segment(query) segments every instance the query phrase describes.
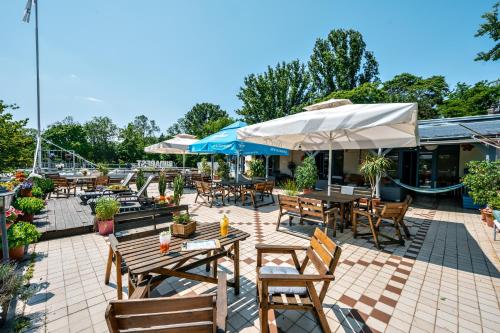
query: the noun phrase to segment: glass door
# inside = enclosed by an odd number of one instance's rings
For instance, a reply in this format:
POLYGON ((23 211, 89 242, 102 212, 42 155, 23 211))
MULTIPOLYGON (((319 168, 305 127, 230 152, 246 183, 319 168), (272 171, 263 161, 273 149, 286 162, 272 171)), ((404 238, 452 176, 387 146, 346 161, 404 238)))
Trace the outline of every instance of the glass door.
POLYGON ((433 153, 426 151, 419 151, 418 168, 418 186, 424 188, 434 188, 433 179, 433 153))

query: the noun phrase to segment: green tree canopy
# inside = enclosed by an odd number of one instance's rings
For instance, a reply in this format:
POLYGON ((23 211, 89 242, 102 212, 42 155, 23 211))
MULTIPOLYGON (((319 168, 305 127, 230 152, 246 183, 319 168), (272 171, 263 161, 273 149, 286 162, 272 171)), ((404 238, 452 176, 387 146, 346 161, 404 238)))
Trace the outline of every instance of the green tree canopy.
POLYGON ((201 138, 205 137, 220 131, 223 128, 235 122, 234 118, 228 117, 223 117, 218 119, 210 121, 203 126, 203 130, 201 138))
POLYGON ((33 161, 34 145, 33 137, 29 135, 26 127, 28 119, 19 120, 17 121, 13 119, 13 114, 6 111, 19 109, 15 104, 9 105, 0 100, 0 171, 8 171, 19 167, 23 167, 31 165, 33 161))
POLYGON ((216 120, 220 118, 229 117, 226 111, 222 110, 220 106, 215 104, 209 103, 199 103, 194 105, 192 109, 184 116, 180 122, 180 126, 185 133, 197 136, 200 139, 203 135, 203 127, 211 121, 216 120))
POLYGON ((89 159, 94 162, 103 162, 107 163, 117 161, 116 146, 116 141, 118 133, 118 128, 109 117, 95 117, 83 125, 85 129, 90 147, 89 159))
POLYGON ((159 129, 154 120, 150 120, 144 115, 139 116, 135 117, 134 121, 129 123, 129 124, 119 131, 119 137, 120 141, 118 144, 118 156, 120 160, 127 162, 134 162, 147 156, 144 150, 145 147, 151 144, 158 142, 158 138, 155 136, 159 129))
POLYGON ((42 135, 46 139, 68 150, 72 150, 84 157, 89 157, 90 153, 90 145, 87 139, 88 136, 83 125, 75 121, 72 117, 68 116, 61 121, 49 125, 42 135))
POLYGON ((348 99, 352 102, 356 104, 382 103, 388 100, 387 94, 382 88, 382 84, 379 82, 367 82, 351 90, 344 90, 336 91, 321 100, 325 100, 334 98, 337 99, 348 99))
POLYGON ((496 2, 493 7, 492 11, 484 13, 481 17, 487 22, 482 23, 479 28, 475 35, 477 37, 481 37, 486 35, 490 38, 496 43, 492 49, 488 51, 484 52, 479 52, 476 57, 474 61, 497 61, 500 57, 500 23, 498 17, 498 11, 500 4, 500 2, 496 2))
POLYGON ((251 124, 285 116, 301 111, 301 106, 310 102, 313 97, 310 76, 305 66, 297 60, 287 63, 279 63, 273 68, 269 66, 266 72, 262 74, 251 74, 244 79, 244 85, 238 94, 238 98, 243 102, 243 107, 236 112, 242 116, 247 123, 251 124))
POLYGON ((378 80, 378 64, 372 52, 366 50, 366 45, 360 32, 353 30, 336 29, 331 31, 326 39, 317 38, 309 63, 309 68, 315 89, 321 97, 338 90, 350 90, 361 84, 378 80))
POLYGON ((449 94, 447 99, 442 104, 438 106, 438 112, 445 117, 453 117, 470 116, 486 114, 488 113, 488 109, 494 108, 498 108, 500 103, 500 86, 499 81, 489 83, 486 81, 481 81, 472 86, 462 83, 458 83, 455 89, 449 94))

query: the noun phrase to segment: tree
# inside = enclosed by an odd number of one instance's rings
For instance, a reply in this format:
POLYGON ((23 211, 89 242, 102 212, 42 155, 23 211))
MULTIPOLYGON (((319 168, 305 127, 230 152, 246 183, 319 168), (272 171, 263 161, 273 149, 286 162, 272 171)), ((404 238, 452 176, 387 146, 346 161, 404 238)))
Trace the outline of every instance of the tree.
POLYGON ((13 111, 19 108, 15 104, 9 105, 0 100, 0 172, 7 171, 20 167, 30 166, 33 161, 34 147, 34 142, 33 137, 29 135, 25 127, 29 119, 25 119, 17 121, 13 119, 13 114, 6 111, 10 109, 13 111))
POLYGON ((481 81, 472 86, 470 86, 464 83, 458 83, 455 89, 449 94, 447 99, 442 104, 438 106, 438 112, 445 117, 454 117, 471 116, 487 114, 489 109, 494 108, 499 108, 500 102, 500 86, 499 81, 489 83, 486 81, 481 81))
POLYGON ((229 117, 226 111, 222 110, 220 106, 215 104, 209 103, 198 103, 182 118, 178 122, 178 129, 181 129, 185 133, 197 136, 198 138, 202 138, 203 134, 203 127, 211 121, 216 120, 220 118, 229 117))
POLYGON ((498 10, 500 5, 500 1, 494 4, 491 12, 484 13, 481 17, 487 21, 481 24, 478 30, 475 35, 475 37, 479 37, 487 35, 496 43, 492 49, 486 52, 479 52, 476 57, 474 61, 497 61, 500 57, 500 43, 498 42, 500 38, 500 23, 498 19, 498 10))
POLYGON ((205 137, 220 131, 220 130, 236 121, 233 118, 229 117, 223 117, 218 119, 210 121, 203 126, 203 130, 201 138, 205 137))
POLYGON ((116 141, 118 132, 118 128, 109 117, 95 117, 83 125, 87 134, 87 139, 90 146, 90 159, 94 162, 104 162, 109 163, 117 160, 116 145, 116 141))
POLYGON ((158 142, 158 138, 154 135, 160 131, 154 120, 149 120, 146 116, 142 115, 136 117, 133 122, 129 123, 126 127, 120 130, 119 137, 121 141, 118 145, 118 155, 121 160, 129 162, 134 162, 147 156, 144 151, 144 148, 149 145, 158 142))
POLYGON ((449 90, 448 85, 443 76, 432 76, 428 78, 424 78, 407 73, 403 73, 395 76, 392 80, 384 82, 382 88, 383 92, 387 95, 385 102, 417 102, 419 110, 419 119, 430 119, 438 117, 437 105, 442 103, 449 90))
POLYGON ((266 72, 262 74, 251 74, 244 79, 244 85, 238 94, 238 98, 243 102, 243 107, 236 112, 243 117, 246 122, 252 124, 289 115, 301 111, 301 106, 311 102, 313 95, 311 84, 310 76, 305 66, 296 59, 290 63, 278 63, 275 68, 269 66, 266 72))
POLYGON ((372 52, 366 50, 366 45, 360 32, 353 30, 336 29, 331 31, 326 39, 317 38, 309 63, 309 68, 315 89, 320 96, 325 96, 337 90, 350 90, 361 84, 378 80, 378 64, 372 52))
POLYGON ((382 88, 382 84, 379 82, 367 82, 351 90, 342 90, 333 92, 329 95, 320 101, 331 99, 333 98, 338 99, 348 99, 352 102, 357 104, 383 103, 389 99, 387 94, 382 88))
POLYGON ((43 133, 43 138, 47 139, 56 144, 68 150, 71 150, 84 157, 89 159, 90 147, 84 126, 77 122, 76 123, 72 117, 65 117, 62 121, 51 124, 47 128, 43 133))
POLYGON ((154 120, 150 120, 144 115, 139 115, 141 116, 136 116, 133 122, 133 126, 140 132, 141 132, 141 136, 145 138, 150 137, 155 137, 156 133, 157 133, 161 130, 154 120))

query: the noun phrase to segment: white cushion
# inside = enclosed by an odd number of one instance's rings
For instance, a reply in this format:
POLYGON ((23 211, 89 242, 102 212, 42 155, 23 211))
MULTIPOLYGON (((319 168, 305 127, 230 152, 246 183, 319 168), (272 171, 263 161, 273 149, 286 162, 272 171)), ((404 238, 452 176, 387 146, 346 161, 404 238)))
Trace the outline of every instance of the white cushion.
MULTIPOLYGON (((260 274, 300 274, 298 270, 294 267, 282 266, 264 266, 260 268, 260 274)), ((294 294, 303 295, 307 293, 307 287, 295 287, 291 286, 289 287, 271 286, 268 290, 269 294, 294 294)))

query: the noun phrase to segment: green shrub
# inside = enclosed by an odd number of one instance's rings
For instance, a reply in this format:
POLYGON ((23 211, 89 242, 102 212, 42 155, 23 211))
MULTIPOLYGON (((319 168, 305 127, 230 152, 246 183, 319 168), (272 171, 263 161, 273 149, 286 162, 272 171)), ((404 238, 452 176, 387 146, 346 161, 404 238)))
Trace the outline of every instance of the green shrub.
POLYGON ((3 264, 0 264, 0 303, 2 306, 17 296, 23 285, 24 281, 23 277, 20 270, 16 270, 16 266, 12 264, 7 263, 3 264))
POLYGON ((43 199, 45 195, 45 194, 39 186, 34 186, 32 189, 32 195, 37 198, 43 199))
POLYGON ((493 210, 500 210, 500 194, 497 193, 497 195, 493 196, 488 199, 488 206, 493 210))
POLYGON ((39 239, 41 235, 39 231, 37 230, 36 226, 30 223, 26 222, 17 222, 9 228, 7 233, 8 237, 9 248, 16 248, 16 247, 28 245, 35 242, 39 239))
POLYGON ((372 192, 372 197, 375 197, 377 179, 383 175, 391 165, 391 161, 383 156, 375 155, 367 155, 361 165, 360 170, 361 174, 364 176, 365 180, 368 180, 370 184, 372 192))
POLYGON ((249 168, 248 175, 253 178, 254 177, 264 177, 265 175, 265 166, 262 160, 258 159, 254 159, 249 162, 249 168))
POLYGON ((160 196, 165 196, 166 188, 166 175, 164 171, 161 171, 159 175, 158 185, 158 189, 160 196))
POLYGON ((295 196, 297 195, 299 191, 297 185, 293 180, 289 179, 287 179, 283 184, 283 188, 285 195, 290 196, 295 196))
MULTIPOLYGON (((139 169, 137 173, 135 183, 136 183, 137 191, 139 191, 144 185, 146 181, 143 169, 139 169)), ((144 191, 144 196, 147 197, 147 190, 144 191)))
POLYGON ((201 161, 200 170, 201 168, 201 173, 205 175, 211 175, 211 171, 212 171, 211 167, 208 163, 207 159, 204 156, 201 161))
POLYGON ((107 221, 113 219, 114 215, 119 212, 120 204, 117 200, 111 197, 107 196, 103 196, 98 199, 96 203, 96 207, 95 210, 96 214, 96 218, 100 221, 107 221))
POLYGON ((222 179, 228 179, 229 177, 230 172, 228 163, 223 159, 222 158, 217 161, 218 165, 217 172, 217 176, 218 176, 222 179))
POLYGON ((472 161, 467 163, 468 173, 464 176, 463 181, 468 190, 470 195, 475 203, 480 205, 489 204, 489 201, 497 197, 500 190, 500 160, 494 161, 472 161))
POLYGON ((191 218, 189 214, 183 213, 182 213, 178 215, 173 217, 173 221, 176 223, 182 224, 186 224, 190 222, 191 222, 191 218))
POLYGON ((297 167, 295 174, 295 178, 298 188, 302 190, 305 189, 313 189, 316 183, 318 177, 318 173, 314 158, 310 156, 306 157, 301 165, 297 167))
POLYGON ((31 215, 35 215, 39 213, 43 210, 45 206, 45 202, 42 199, 34 197, 21 197, 16 200, 14 206, 19 209, 23 211, 23 213, 31 215))
POLYGON ((54 191, 54 183, 52 179, 48 178, 34 178, 34 185, 38 187, 42 190, 45 195, 54 191))
POLYGON ((109 171, 108 167, 104 164, 103 163, 99 163, 97 169, 98 167, 98 171, 104 176, 107 176, 109 172, 109 171))
POLYGON ((173 185, 174 194, 173 199, 174 204, 177 206, 180 204, 180 201, 183 194, 184 188, 184 179, 182 175, 177 175, 174 180, 173 185))

